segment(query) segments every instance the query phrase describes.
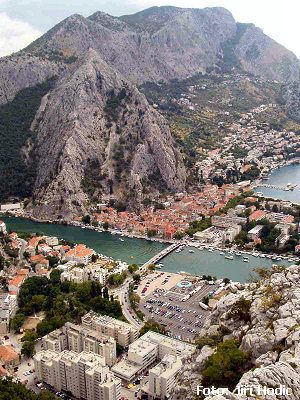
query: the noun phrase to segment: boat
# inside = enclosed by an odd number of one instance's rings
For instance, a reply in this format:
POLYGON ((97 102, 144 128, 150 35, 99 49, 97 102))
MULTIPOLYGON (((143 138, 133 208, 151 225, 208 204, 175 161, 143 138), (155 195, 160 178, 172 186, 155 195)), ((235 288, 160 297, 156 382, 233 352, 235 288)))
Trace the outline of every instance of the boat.
POLYGON ((232 260, 233 260, 233 256, 227 255, 226 254, 225 259, 232 260))
POLYGON ((224 252, 221 252, 218 254, 223 255, 224 255, 224 252))
POLYGON ((249 262, 249 259, 247 258, 243 258, 243 262, 249 262))
POLYGON ((124 239, 120 238, 118 239, 122 242, 124 242, 124 239))
POLYGON ((190 249, 189 252, 190 253, 194 253, 194 250, 190 249))
POLYGON ((237 255, 235 256, 241 256, 243 254, 239 252, 234 253, 237 255))

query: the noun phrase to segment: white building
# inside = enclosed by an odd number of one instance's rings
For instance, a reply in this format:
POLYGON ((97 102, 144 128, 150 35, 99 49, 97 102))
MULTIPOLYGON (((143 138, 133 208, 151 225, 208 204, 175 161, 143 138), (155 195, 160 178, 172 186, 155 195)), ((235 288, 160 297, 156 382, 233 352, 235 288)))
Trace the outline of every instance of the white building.
POLYGON ((138 337, 138 330, 131 325, 122 321, 113 318, 108 316, 100 315, 92 311, 91 311, 82 318, 82 324, 83 326, 101 333, 107 336, 114 338, 118 344, 124 347, 128 347, 130 343, 134 342, 138 337))
POLYGON ((174 388, 176 376, 180 371, 182 367, 182 362, 180 358, 172 355, 168 355, 163 358, 163 360, 149 371, 149 379, 146 385, 141 389, 148 394, 148 398, 153 399, 167 399, 169 396, 172 389, 174 388))
POLYGON ((129 345, 128 355, 127 359, 121 361, 112 368, 113 373, 124 381, 130 382, 143 373, 157 362, 157 360, 162 360, 167 356, 172 356, 177 357, 181 360, 189 358, 196 350, 196 346, 153 332, 149 331, 133 343, 129 345))
POLYGON ((13 204, 12 203, 10 204, 2 204, 0 207, 0 211, 5 212, 20 211, 22 208, 21 203, 17 203, 13 204))
POLYGON ((54 331, 43 337, 43 349, 56 351, 60 352, 64 350, 71 350, 77 353, 86 352, 92 352, 101 356, 105 359, 106 365, 111 366, 115 364, 117 359, 116 350, 116 341, 111 337, 106 336, 98 332, 79 325, 68 322, 62 328, 54 331))
POLYGON ((16 312, 17 308, 17 296, 6 293, 2 293, 4 294, 0 294, 0 334, 7 334, 9 331, 9 327, 10 321, 14 316, 16 312))
POLYGON ((72 351, 57 352, 52 350, 44 350, 34 355, 34 363, 35 369, 38 379, 48 384, 59 391, 63 390, 67 392, 71 392, 73 396, 79 399, 90 400, 120 400, 121 381, 117 378, 109 371, 109 367, 105 365, 105 359, 97 354, 84 352, 78 354, 72 351))
POLYGON ((6 234, 7 232, 6 224, 1 220, 0 221, 0 233, 6 234))

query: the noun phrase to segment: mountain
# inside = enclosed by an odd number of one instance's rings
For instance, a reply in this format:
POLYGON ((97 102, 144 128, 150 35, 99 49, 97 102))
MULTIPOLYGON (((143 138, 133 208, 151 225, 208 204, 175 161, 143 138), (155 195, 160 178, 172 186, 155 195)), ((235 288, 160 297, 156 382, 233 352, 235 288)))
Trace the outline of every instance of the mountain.
POLYGON ((69 218, 83 210, 87 211, 92 204, 110 196, 116 201, 139 208, 143 201, 159 193, 184 190, 186 173, 181 154, 183 149, 169 129, 170 121, 151 105, 141 91, 147 83, 180 82, 198 74, 225 75, 246 74, 277 82, 279 86, 288 85, 289 89, 283 99, 293 118, 297 116, 299 73, 299 61, 295 55, 268 37, 255 25, 236 23, 230 12, 223 8, 188 9, 173 7, 153 7, 138 13, 117 18, 99 11, 88 18, 75 14, 61 22, 22 51, 0 59, 0 114, 6 117, 3 140, 0 156, 0 169, 4 170, 8 159, 11 166, 3 177, 4 183, 0 192, 0 200, 28 196, 33 198, 29 205, 37 216, 69 218), (16 115, 15 110, 21 103, 26 101, 26 111, 16 115), (13 159, 8 151, 13 146, 13 159), (20 191, 19 186, 26 186, 26 191, 20 191))
POLYGON ((35 150, 38 162, 35 190, 34 215, 46 215, 52 218, 69 218, 77 212, 88 209, 89 198, 96 200, 111 195, 129 206, 141 202, 148 186, 152 188, 152 195, 165 189, 170 191, 183 190, 185 186, 185 173, 180 154, 174 147, 170 132, 163 117, 149 105, 145 97, 107 64, 94 50, 89 50, 82 62, 76 65, 71 74, 61 78, 56 87, 45 99, 36 117, 40 122, 37 131, 36 146, 35 150))
POLYGON ((238 288, 232 285, 214 305, 212 313, 205 322, 198 341, 199 350, 193 359, 186 363, 175 385, 171 399, 191 399, 195 398, 196 385, 213 386, 231 388, 226 394, 213 395, 206 397, 211 400, 251 400, 255 398, 266 399, 299 399, 300 393, 299 362, 300 338, 300 314, 298 305, 300 296, 299 285, 300 265, 296 265, 286 268, 277 266, 270 270, 261 270, 258 282, 245 285, 238 288), (276 388, 281 385, 290 389, 290 394, 275 395, 256 392, 258 387, 276 388), (253 387, 253 394, 249 391, 239 394, 234 390, 237 385, 241 387, 253 387), (225 347, 228 350, 224 358, 222 351, 225 347), (242 367, 240 360, 244 358, 242 367), (218 363, 223 367, 218 369, 218 363))

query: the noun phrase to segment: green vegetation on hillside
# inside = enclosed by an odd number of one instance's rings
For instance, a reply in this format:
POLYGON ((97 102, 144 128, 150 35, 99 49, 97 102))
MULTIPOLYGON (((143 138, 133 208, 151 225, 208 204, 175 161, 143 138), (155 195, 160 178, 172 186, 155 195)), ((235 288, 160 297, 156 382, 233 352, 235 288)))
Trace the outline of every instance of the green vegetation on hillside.
POLYGON ((209 357, 205 364, 202 374, 203 377, 202 384, 207 387, 213 386, 220 387, 227 387, 231 390, 235 387, 238 382, 245 371, 247 370, 246 365, 248 358, 247 354, 239 349, 239 342, 235 340, 226 340, 225 342, 219 343, 215 353, 209 357))
POLYGON ((25 148, 28 142, 34 143, 34 135, 31 129, 31 124, 40 105, 42 97, 50 90, 54 83, 54 79, 51 79, 41 84, 21 90, 12 101, 4 105, 0 106, 0 201, 6 200, 9 197, 25 198, 31 194, 35 173, 35 164, 34 155, 30 153, 30 162, 26 163, 21 154, 22 149, 25 148))

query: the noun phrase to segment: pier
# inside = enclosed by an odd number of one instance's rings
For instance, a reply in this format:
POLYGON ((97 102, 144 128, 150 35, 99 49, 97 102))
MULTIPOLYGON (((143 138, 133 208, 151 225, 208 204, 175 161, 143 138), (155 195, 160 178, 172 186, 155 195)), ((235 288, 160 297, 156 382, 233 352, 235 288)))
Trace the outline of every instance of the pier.
POLYGON ((170 245, 170 246, 163 250, 141 266, 140 268, 141 270, 146 269, 149 265, 157 263, 159 261, 178 248, 183 244, 179 243, 174 243, 170 245))
POLYGON ((287 191, 292 191, 298 186, 295 184, 291 184, 289 183, 285 186, 276 185, 260 183, 256 186, 254 186, 254 188, 261 187, 273 189, 287 191))

